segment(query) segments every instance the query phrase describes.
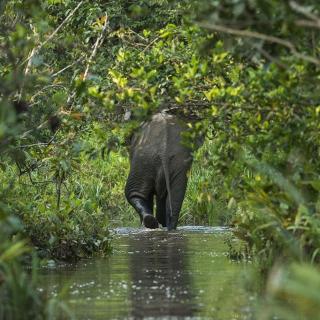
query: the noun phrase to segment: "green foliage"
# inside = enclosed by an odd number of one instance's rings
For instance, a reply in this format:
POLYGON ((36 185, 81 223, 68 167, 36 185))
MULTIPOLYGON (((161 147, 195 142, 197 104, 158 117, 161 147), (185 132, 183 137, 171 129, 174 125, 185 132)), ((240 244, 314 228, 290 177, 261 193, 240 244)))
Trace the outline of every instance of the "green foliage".
POLYGON ((219 193, 221 199, 229 198, 235 213, 233 221, 236 235, 246 241, 265 276, 272 284, 268 293, 270 300, 268 305, 262 308, 261 319, 271 319, 274 315, 284 319, 318 319, 316 308, 319 298, 317 286, 317 270, 303 265, 286 266, 290 261, 318 263, 320 247, 319 210, 319 129, 319 92, 316 88, 319 70, 319 48, 320 44, 316 24, 319 19, 319 5, 315 0, 301 5, 294 1, 280 3, 275 1, 210 1, 203 12, 201 24, 210 30, 224 31, 224 44, 236 62, 235 71, 231 78, 237 90, 234 101, 231 96, 226 97, 225 92, 232 93, 226 82, 219 88, 213 88, 207 92, 206 97, 213 105, 217 102, 227 107, 213 109, 215 117, 213 124, 215 129, 214 140, 218 153, 219 160, 213 164, 217 177, 224 176, 219 193), (282 275, 272 272, 275 264, 281 264, 282 275), (312 288, 306 292, 305 287, 312 288), (211 9, 214 13, 208 16, 211 9))
POLYGON ((204 144, 195 154, 194 161, 189 177, 188 186, 181 214, 180 221, 182 224, 193 225, 201 225, 205 224, 222 226, 223 225, 231 225, 235 213, 235 209, 233 205, 233 199, 231 194, 222 194, 224 183, 224 177, 216 171, 220 158, 213 140, 207 140, 204 144))
POLYGON ((298 319, 302 320, 307 319, 319 319, 318 307, 320 302, 320 294, 319 296, 320 282, 319 271, 316 267, 305 264, 292 264, 287 267, 274 268, 271 273, 267 286, 267 290, 266 294, 267 302, 262 309, 260 319, 272 319, 275 315, 282 319, 298 319))
POLYGON ((61 319, 68 318, 73 318, 65 305, 62 302, 60 297, 49 299, 44 294, 39 292, 37 286, 37 270, 39 266, 35 257, 32 260, 32 271, 30 275, 21 264, 26 254, 30 254, 31 249, 19 234, 22 230, 22 225, 19 219, 10 214, 9 208, 3 203, 1 196, 0 201, 0 293, 0 319, 55 319, 58 315, 61 319))
MULTIPOLYGON (((184 119, 190 128, 183 138, 192 147, 197 147, 197 138, 206 135, 207 139, 203 147, 196 153, 188 190, 180 221, 186 223, 231 224, 235 226, 236 234, 247 242, 266 274, 276 262, 301 261, 318 263, 320 250, 319 201, 320 184, 319 149, 320 92, 317 87, 319 79, 319 5, 317 1, 309 0, 302 5, 295 2, 261 1, 192 1, 140 0, 133 3, 126 1, 26 1, 8 0, 0 3, 0 171, 1 187, 0 206, 5 213, 0 215, 0 257, 7 265, 1 269, 8 292, 17 285, 9 278, 19 267, 20 257, 27 250, 26 241, 34 245, 42 256, 69 260, 108 252, 110 248, 108 225, 138 224, 137 218, 123 198, 123 188, 128 168, 127 155, 124 146, 137 126, 155 112, 164 107, 184 119), (123 121, 124 113, 131 111, 131 121, 123 121)), ((21 302, 37 296, 32 286, 21 302)), ((19 290, 28 286, 22 272, 19 290)), ((43 303, 34 301, 34 311, 43 303)), ((4 287, 0 277, 0 291, 4 287)))
MULTIPOLYGON (((277 259, 317 260, 319 250, 319 166, 318 157, 320 149, 318 136, 319 124, 319 91, 314 88, 318 80, 318 69, 307 56, 311 52, 303 46, 304 41, 311 36, 312 32, 303 37, 298 36, 291 38, 298 51, 301 47, 305 56, 290 51, 274 40, 279 45, 273 51, 270 62, 258 55, 253 60, 237 63, 229 75, 232 87, 226 81, 218 88, 213 88, 206 93, 206 98, 213 103, 224 104, 224 108, 214 108, 215 119, 213 123, 215 133, 214 138, 218 152, 219 161, 215 162, 215 170, 218 176, 223 175, 226 182, 220 190, 223 199, 226 193, 237 208, 234 224, 238 227, 237 234, 248 241, 264 268, 268 269, 277 259)), ((289 36, 282 28, 286 22, 291 31, 297 28, 296 24, 291 25, 288 20, 297 18, 297 10, 303 15, 317 14, 318 7, 314 2, 312 7, 298 7, 293 4, 276 5, 271 1, 252 2, 240 1, 236 3, 225 1, 212 3, 218 13, 209 22, 213 25, 220 24, 224 25, 226 8, 232 8, 229 18, 233 16, 232 25, 220 30, 233 34, 229 29, 237 26, 245 16, 249 24, 244 26, 247 31, 264 32, 262 24, 267 22, 276 28, 270 30, 269 36, 279 37, 289 36), (280 18, 286 16, 290 10, 289 19, 280 18), (265 5, 269 10, 263 10, 265 5), (260 16, 257 12, 264 12, 260 16)), ((249 49, 254 37, 242 32, 244 41, 233 45, 234 51, 249 49)), ((263 42, 264 50, 269 50, 268 43, 272 40, 268 39, 263 42)), ((315 48, 319 45, 319 39, 315 36, 313 44, 315 48)), ((235 58, 240 56, 234 53, 235 58)))
MULTIPOLYGON (((139 118, 145 116, 159 108, 168 108, 190 118, 190 113, 201 114, 201 107, 209 106, 212 98, 213 91, 212 87, 219 91, 220 87, 225 83, 224 79, 231 70, 233 64, 229 56, 223 49, 220 40, 215 38, 215 44, 211 51, 212 56, 202 56, 198 50, 205 42, 212 38, 195 26, 168 24, 166 27, 152 34, 144 29, 145 36, 140 46, 135 47, 127 46, 118 50, 114 66, 109 72, 113 85, 107 95, 113 97, 113 101, 119 100, 139 118), (206 96, 210 98, 205 101, 206 96)), ((230 86, 226 95, 230 94, 235 96, 240 89, 230 86)), ((130 30, 123 30, 118 36, 132 38, 130 30)))

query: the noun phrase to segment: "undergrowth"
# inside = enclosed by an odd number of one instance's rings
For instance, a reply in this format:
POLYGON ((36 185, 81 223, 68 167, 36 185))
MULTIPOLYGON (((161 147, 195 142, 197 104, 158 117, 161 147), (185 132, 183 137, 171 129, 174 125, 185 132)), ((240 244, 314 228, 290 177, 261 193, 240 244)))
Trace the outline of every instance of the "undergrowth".
MULTIPOLYGON (((93 255, 97 253, 104 254, 110 251, 110 244, 109 227, 130 226, 139 226, 140 222, 137 214, 127 202, 124 196, 124 188, 129 168, 127 149, 123 147, 116 152, 111 151, 103 158, 101 154, 81 153, 77 160, 77 167, 66 178, 61 188, 59 206, 57 202, 57 189, 53 179, 48 174, 49 170, 45 167, 32 173, 20 175, 15 165, 8 166, 0 172, 0 176, 9 208, 21 221, 24 233, 31 241, 42 258, 51 258, 67 260, 72 260, 93 255)), ((212 152, 212 142, 208 141, 196 154, 194 164, 190 174, 188 188, 181 214, 180 224, 223 225, 230 223, 232 214, 225 201, 221 199, 216 200, 215 195, 219 190, 219 184, 214 173, 212 164, 203 154, 212 152)), ((86 137, 86 150, 98 149, 99 138, 92 135, 86 137)))

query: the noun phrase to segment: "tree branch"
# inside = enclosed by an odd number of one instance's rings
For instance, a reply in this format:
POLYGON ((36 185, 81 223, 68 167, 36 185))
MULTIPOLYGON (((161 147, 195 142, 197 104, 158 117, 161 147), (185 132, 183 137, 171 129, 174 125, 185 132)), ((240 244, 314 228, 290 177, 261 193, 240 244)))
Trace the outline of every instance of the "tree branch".
POLYGON ((65 90, 66 92, 67 90, 67 88, 60 84, 52 84, 48 85, 44 87, 36 93, 30 98, 30 102, 29 106, 35 105, 34 104, 33 102, 36 97, 40 95, 45 91, 52 88, 61 88, 65 90))
POLYGON ((75 61, 67 66, 51 75, 51 78, 55 78, 56 77, 60 74, 64 72, 66 70, 78 63, 84 58, 82 57, 79 58, 75 61))
POLYGON ((319 22, 303 19, 298 19, 300 20, 296 20, 295 23, 298 27, 302 27, 315 28, 320 28, 320 24, 319 22))
MULTIPOLYGON (((84 81, 87 79, 89 71, 89 69, 91 65, 99 47, 100 47, 103 42, 107 27, 109 23, 108 18, 107 12, 105 15, 105 19, 103 27, 100 34, 95 43, 94 46, 93 50, 88 60, 84 74, 82 80, 84 81)), ((71 92, 67 100, 67 106, 69 106, 70 111, 73 107, 73 99, 75 98, 76 94, 76 92, 74 91, 72 92, 71 92)))
POLYGON ((302 60, 318 65, 320 65, 320 60, 314 57, 298 52, 294 44, 287 40, 253 31, 245 30, 239 30, 219 25, 201 22, 198 26, 205 28, 209 30, 225 33, 241 37, 244 37, 258 39, 268 42, 278 44, 290 50, 293 55, 302 60))
POLYGON ((89 69, 91 65, 93 60, 96 55, 98 49, 101 45, 103 42, 106 31, 108 24, 108 17, 106 13, 105 15, 105 19, 103 27, 99 36, 96 41, 94 45, 93 50, 89 58, 85 71, 83 76, 83 80, 87 80, 86 79, 88 75, 89 69))
POLYGON ((159 37, 157 37, 153 39, 142 51, 143 54, 148 48, 149 48, 158 40, 161 38, 159 37))
POLYGON ((283 63, 278 59, 274 57, 265 50, 264 49, 257 46, 256 47, 257 49, 265 58, 279 66, 279 67, 283 69, 287 69, 288 67, 287 65, 283 63))
POLYGON ((84 1, 80 1, 78 4, 62 22, 47 38, 46 40, 38 45, 34 48, 32 50, 30 54, 27 59, 23 61, 22 65, 27 62, 28 62, 28 64, 25 71, 25 75, 27 75, 29 72, 32 62, 31 62, 33 57, 39 52, 42 47, 50 41, 52 40, 52 39, 58 32, 70 19, 82 4, 83 2, 84 1), (28 66, 29 64, 29 68, 28 66))
POLYGON ((311 12, 305 7, 299 4, 295 1, 289 1, 289 4, 292 10, 303 15, 312 20, 316 23, 319 28, 320 26, 320 18, 316 15, 311 12))

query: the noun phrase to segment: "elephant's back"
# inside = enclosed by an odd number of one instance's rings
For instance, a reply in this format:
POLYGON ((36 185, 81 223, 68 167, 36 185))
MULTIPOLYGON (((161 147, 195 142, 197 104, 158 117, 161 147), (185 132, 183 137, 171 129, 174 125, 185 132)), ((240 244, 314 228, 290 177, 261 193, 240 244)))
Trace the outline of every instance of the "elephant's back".
POLYGON ((175 116, 164 113, 156 113, 150 121, 144 123, 138 132, 134 136, 132 144, 132 150, 134 155, 146 157, 153 161, 154 161, 165 153, 167 157, 185 150, 187 149, 181 143, 181 133, 184 129, 183 126, 175 116))

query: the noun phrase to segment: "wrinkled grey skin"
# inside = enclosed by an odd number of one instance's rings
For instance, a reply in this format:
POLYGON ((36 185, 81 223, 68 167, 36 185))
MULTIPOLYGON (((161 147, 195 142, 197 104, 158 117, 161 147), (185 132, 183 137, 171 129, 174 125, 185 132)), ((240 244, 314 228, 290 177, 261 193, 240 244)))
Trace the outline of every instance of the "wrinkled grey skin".
POLYGON ((147 228, 158 228, 158 222, 169 230, 176 229, 181 208, 187 185, 187 173, 191 166, 192 162, 192 154, 191 150, 181 144, 181 132, 186 129, 175 116, 163 112, 154 115, 150 121, 143 124, 139 131, 135 133, 131 141, 130 152, 130 170, 125 189, 125 194, 128 201, 135 209, 140 216, 141 221, 147 228), (153 215, 153 211, 154 195, 156 200, 156 219, 153 215))

